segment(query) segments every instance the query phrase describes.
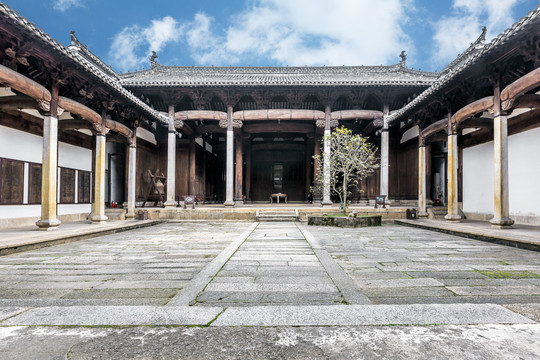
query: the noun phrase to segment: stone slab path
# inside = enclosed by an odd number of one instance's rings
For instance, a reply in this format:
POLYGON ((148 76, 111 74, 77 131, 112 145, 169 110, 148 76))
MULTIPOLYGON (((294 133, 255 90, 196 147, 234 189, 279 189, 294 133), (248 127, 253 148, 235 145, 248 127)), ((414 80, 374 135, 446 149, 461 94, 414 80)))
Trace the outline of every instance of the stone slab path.
POLYGON ((291 304, 301 305, 316 304, 340 304, 346 301, 321 263, 303 234, 294 222, 265 222, 259 224, 201 293, 196 298, 196 305, 217 306, 241 306, 291 304))

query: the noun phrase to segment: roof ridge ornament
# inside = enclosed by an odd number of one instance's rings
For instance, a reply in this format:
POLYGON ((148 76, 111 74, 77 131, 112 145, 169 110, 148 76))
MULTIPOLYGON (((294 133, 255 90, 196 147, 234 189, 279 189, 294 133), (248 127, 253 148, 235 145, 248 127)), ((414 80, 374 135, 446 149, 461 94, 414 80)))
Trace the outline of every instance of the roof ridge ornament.
POLYGON ((156 60, 158 57, 156 51, 152 51, 152 53, 150 57, 150 61, 152 69, 153 68, 155 68, 158 64, 156 60))
POLYGON ((406 67, 406 62, 407 58, 406 51, 404 50, 402 50, 399 56, 400 56, 401 60, 399 64, 400 67, 406 67))

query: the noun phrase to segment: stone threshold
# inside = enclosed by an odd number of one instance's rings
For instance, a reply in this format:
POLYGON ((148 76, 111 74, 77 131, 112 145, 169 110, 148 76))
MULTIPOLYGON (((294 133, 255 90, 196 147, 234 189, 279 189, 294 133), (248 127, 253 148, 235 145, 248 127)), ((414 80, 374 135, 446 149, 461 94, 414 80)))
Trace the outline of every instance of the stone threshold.
POLYGON ((393 221, 395 224, 435 231, 447 234, 452 235, 509 246, 517 248, 535 251, 540 251, 540 227, 538 231, 532 230, 523 230, 518 228, 514 229, 493 229, 487 226, 483 223, 473 224, 475 223, 447 223, 442 221, 430 220, 413 220, 397 219, 393 221))
POLYGON ((321 326, 408 325, 468 325, 491 324, 537 324, 532 320, 500 305, 490 304, 413 304, 411 305, 338 305, 316 306, 283 306, 221 307, 165 306, 58 306, 34 308, 0 307, 0 327, 7 326, 209 326, 213 327, 230 326, 321 326))

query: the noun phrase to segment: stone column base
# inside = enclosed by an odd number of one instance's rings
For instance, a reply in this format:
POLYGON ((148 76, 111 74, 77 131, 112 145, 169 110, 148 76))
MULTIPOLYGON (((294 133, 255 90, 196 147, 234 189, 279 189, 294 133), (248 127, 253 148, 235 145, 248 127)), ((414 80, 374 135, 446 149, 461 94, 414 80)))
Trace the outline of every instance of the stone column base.
POLYGON ((511 226, 514 224, 514 220, 509 218, 492 218, 490 221, 493 227, 501 229, 510 229, 514 226, 511 226))
POLYGON ((229 206, 235 206, 235 202, 233 201, 225 201, 224 204, 224 206, 228 207, 229 206))
POLYGON ((41 219, 35 223, 38 227, 37 231, 38 230, 43 231, 51 231, 57 229, 57 228, 61 223, 61 221, 57 219, 41 219))
POLYGON ((461 216, 456 214, 448 214, 446 215, 445 216, 445 220, 448 222, 461 222, 461 216))
POLYGON ((321 203, 322 206, 325 207, 329 207, 333 205, 333 203, 329 200, 323 200, 321 203))
POLYGON ((135 213, 129 213, 129 212, 125 214, 125 219, 128 220, 134 219, 136 215, 135 213))
POLYGON ((426 212, 422 212, 418 211, 417 214, 417 218, 428 218, 428 213, 426 212))
POLYGON ((92 224, 101 224, 106 223, 106 222, 108 219, 108 217, 106 216, 95 215, 91 217, 92 224))
POLYGON ((169 208, 178 206, 176 205, 178 204, 174 201, 166 201, 163 205, 165 206, 163 207, 169 208))

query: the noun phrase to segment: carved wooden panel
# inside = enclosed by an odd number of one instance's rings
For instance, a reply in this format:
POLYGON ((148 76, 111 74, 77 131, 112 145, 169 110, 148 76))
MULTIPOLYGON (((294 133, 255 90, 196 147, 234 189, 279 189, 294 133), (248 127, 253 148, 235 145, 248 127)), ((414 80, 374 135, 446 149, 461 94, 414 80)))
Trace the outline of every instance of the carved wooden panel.
POLYGON ((0 204, 23 204, 24 179, 24 162, 20 161, 5 159, 1 159, 0 172, 0 204))
POLYGON ((37 164, 29 163, 29 187, 28 204, 37 204, 41 203, 42 178, 42 164, 37 164))
POLYGON ((73 169, 61 168, 60 175, 60 203, 75 203, 75 170, 73 169))
POLYGON ((87 171, 83 171, 79 170, 78 175, 78 203, 91 203, 91 173, 87 171))

